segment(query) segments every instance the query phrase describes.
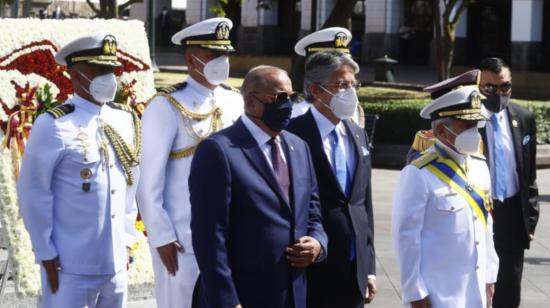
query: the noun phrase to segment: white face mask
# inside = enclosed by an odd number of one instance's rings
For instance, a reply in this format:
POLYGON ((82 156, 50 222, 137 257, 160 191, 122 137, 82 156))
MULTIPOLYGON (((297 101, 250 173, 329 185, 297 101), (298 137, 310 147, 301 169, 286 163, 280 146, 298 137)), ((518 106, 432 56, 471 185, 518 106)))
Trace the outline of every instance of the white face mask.
POLYGON ((220 56, 209 61, 209 62, 205 63, 193 54, 193 57, 203 65, 203 72, 196 71, 201 75, 211 84, 216 86, 226 81, 229 77, 229 73, 230 67, 229 60, 228 56, 220 56))
POLYGON ((466 130, 457 135, 451 129, 444 125, 445 129, 455 136, 454 146, 459 153, 467 155, 472 154, 479 153, 480 148, 481 136, 478 131, 477 126, 466 130))
POLYGON ((351 118, 354 114, 357 108, 358 102, 357 94, 355 88, 351 87, 345 90, 342 90, 335 94, 332 93, 322 86, 320 86, 323 90, 332 95, 330 102, 330 108, 336 117, 341 120, 345 120, 351 118))
POLYGON ((112 102, 115 97, 117 89, 117 82, 114 73, 110 73, 102 75, 97 76, 91 81, 87 76, 80 72, 79 72, 81 76, 90 82, 89 86, 89 90, 85 88, 82 89, 92 96, 97 102, 102 103, 112 102))

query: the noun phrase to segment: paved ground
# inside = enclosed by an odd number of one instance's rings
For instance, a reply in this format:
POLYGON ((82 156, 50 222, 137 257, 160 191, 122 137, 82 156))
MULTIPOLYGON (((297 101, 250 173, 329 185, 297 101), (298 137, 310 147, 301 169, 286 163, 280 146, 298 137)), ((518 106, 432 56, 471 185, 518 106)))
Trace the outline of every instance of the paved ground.
MULTIPOLYGON (((373 173, 373 185, 375 221, 375 240, 377 255, 377 276, 378 294, 374 302, 367 307, 387 308, 400 307, 401 300, 399 284, 399 275, 392 247, 390 232, 392 203, 391 198, 399 172, 391 170, 375 169, 373 173)), ((522 308, 535 308, 550 307, 550 215, 546 215, 550 209, 550 169, 538 170, 539 185, 541 200, 541 216, 538 226, 535 240, 531 249, 526 252, 522 294, 522 308)), ((146 308, 154 306, 154 300, 133 301, 127 306, 133 308, 146 308)))
MULTIPOLYGON (((377 276, 378 294, 371 307, 387 308, 400 307, 400 299, 399 276, 391 243, 390 231, 391 217, 391 198, 399 171, 375 169, 373 173, 375 225, 377 258, 377 276)), ((525 262, 522 296, 523 300, 522 308, 533 308, 550 307, 550 215, 546 214, 550 208, 550 169, 538 170, 539 185, 541 200, 541 216, 538 226, 535 240, 532 245, 532 249, 527 251, 525 262)), ((149 299, 129 301, 128 308, 149 308, 155 307, 155 299, 149 299)), ((0 303, 0 307, 32 307, 29 300, 18 302, 10 301, 10 305, 6 306, 0 303)), ((134 298, 140 295, 130 294, 134 298)), ((10 285, 8 285, 8 294, 10 291, 10 285)))

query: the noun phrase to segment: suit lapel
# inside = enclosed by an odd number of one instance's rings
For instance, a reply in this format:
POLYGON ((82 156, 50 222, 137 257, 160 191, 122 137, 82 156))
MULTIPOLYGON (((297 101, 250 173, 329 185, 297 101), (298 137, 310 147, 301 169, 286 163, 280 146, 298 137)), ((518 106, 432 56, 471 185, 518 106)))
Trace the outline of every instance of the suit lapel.
POLYGON ((349 171, 352 172, 351 179, 351 183, 350 196, 354 189, 357 182, 357 176, 360 164, 363 164, 364 156, 361 149, 360 138, 359 132, 353 130, 350 126, 347 120, 343 121, 347 131, 349 137, 348 141, 351 141, 352 147, 354 150, 356 165, 354 169, 349 171))
POLYGON ((257 171, 266 181, 273 190, 277 193, 281 200, 283 200, 289 207, 289 203, 281 189, 276 179, 273 171, 266 160, 265 156, 260 147, 254 138, 240 119, 235 123, 242 132, 240 135, 242 143, 241 149, 246 157, 257 171))
POLYGON ((486 158, 486 161, 489 167, 490 156, 488 140, 486 127, 483 127, 479 129, 480 134, 482 138, 483 146, 483 154, 486 158))
POLYGON ((295 145, 285 137, 287 133, 284 130, 280 135, 282 142, 283 149, 286 159, 289 172, 289 177, 291 185, 290 186, 289 196, 290 200, 288 200, 287 204, 292 212, 292 207, 291 203, 295 200, 297 200, 297 193, 298 189, 297 180, 297 175, 299 163, 299 159, 295 150, 295 145))
POLYGON ((522 123, 519 118, 517 114, 510 104, 507 108, 508 114, 509 126, 511 129, 514 145, 514 149, 516 160, 516 165, 519 170, 523 169, 522 141, 522 134, 523 128, 521 127, 522 123))

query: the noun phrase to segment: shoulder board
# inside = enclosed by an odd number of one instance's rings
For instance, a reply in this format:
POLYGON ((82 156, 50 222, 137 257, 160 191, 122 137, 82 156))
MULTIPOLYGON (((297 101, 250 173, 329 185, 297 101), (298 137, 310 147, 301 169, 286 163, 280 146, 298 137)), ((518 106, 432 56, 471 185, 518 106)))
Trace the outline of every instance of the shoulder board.
POLYGON ((418 152, 423 152, 433 145, 435 142, 435 138, 432 131, 425 131, 421 130, 416 133, 414 139, 412 146, 413 149, 418 152))
POLYGON ((426 152, 424 153, 418 158, 410 163, 420 169, 424 167, 430 163, 434 160, 437 159, 438 155, 437 153, 433 152, 429 151, 431 152, 426 152))
POLYGON ((187 85, 187 83, 185 82, 180 82, 182 83, 175 84, 167 87, 161 88, 158 91, 158 92, 166 94, 170 94, 179 90, 184 89, 187 85))
POLYGON ((482 154, 480 153, 476 153, 474 154, 470 154, 471 157, 475 159, 486 161, 486 157, 482 154))
POLYGON ((224 89, 236 92, 237 93, 241 93, 239 92, 241 91, 236 88, 230 86, 226 84, 223 83, 219 85, 224 89))
POLYGON ((113 109, 117 109, 131 113, 133 113, 133 109, 129 106, 125 104, 116 103, 112 102, 107 103, 107 105, 113 109))
POLYGON ((75 106, 72 104, 62 104, 64 105, 57 106, 46 111, 49 114, 55 119, 57 119, 71 113, 75 110, 75 106))

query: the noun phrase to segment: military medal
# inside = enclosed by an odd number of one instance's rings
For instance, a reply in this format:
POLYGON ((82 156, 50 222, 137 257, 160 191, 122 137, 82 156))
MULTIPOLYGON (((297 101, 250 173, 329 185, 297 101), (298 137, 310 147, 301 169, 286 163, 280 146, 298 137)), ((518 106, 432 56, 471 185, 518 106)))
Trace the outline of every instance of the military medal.
POLYGON ((85 181, 82 184, 82 190, 85 192, 89 192, 89 191, 91 187, 91 183, 89 183, 89 180, 92 176, 92 172, 90 168, 83 168, 82 170, 81 168, 80 174, 81 178, 85 181))

